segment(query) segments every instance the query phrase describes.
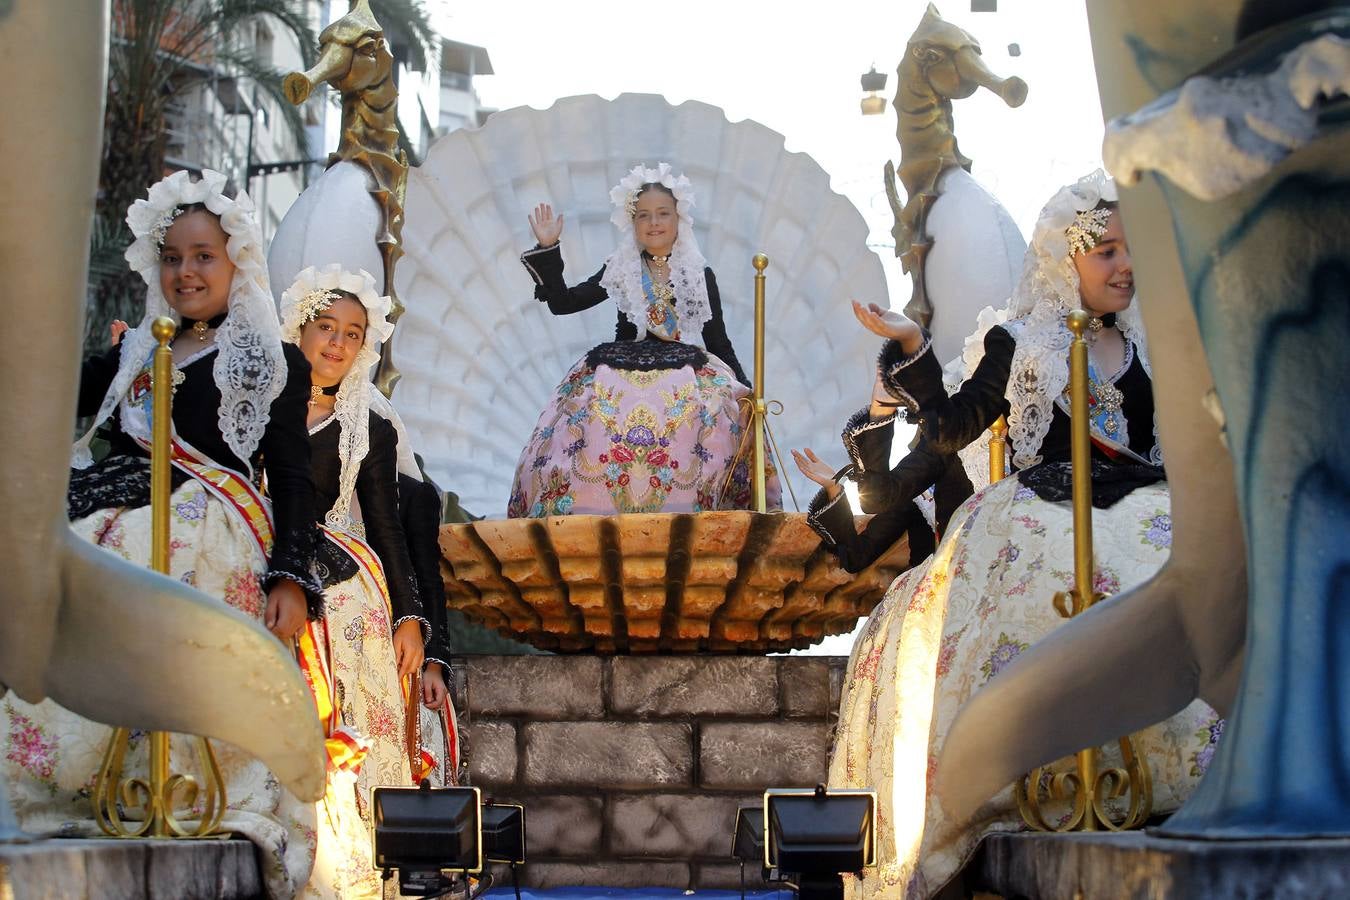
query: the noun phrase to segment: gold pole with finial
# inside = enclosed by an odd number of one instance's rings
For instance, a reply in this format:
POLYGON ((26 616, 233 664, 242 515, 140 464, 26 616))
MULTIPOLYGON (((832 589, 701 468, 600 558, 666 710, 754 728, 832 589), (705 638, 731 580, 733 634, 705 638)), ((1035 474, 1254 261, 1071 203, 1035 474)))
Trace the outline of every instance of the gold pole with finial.
MULTIPOLYGON (((147 735, 149 779, 121 777, 131 736, 128 728, 116 728, 106 747, 91 797, 96 821, 104 832, 115 837, 192 838, 207 837, 217 833, 226 807, 225 787, 213 752, 206 738, 197 737, 198 758, 206 773, 204 790, 193 777, 172 773, 170 765, 170 734, 154 730, 147 735), (180 787, 184 790, 183 806, 193 809, 200 794, 202 802, 198 827, 188 830, 174 816, 174 796, 180 787), (138 808, 145 813, 135 826, 123 820, 124 811, 138 808)), ((165 575, 170 573, 170 523, 173 366, 171 343, 177 327, 171 318, 158 317, 150 327, 157 344, 152 360, 151 512, 151 569, 165 575)))
POLYGON ((753 484, 752 502, 754 510, 764 514, 767 508, 764 432, 767 416, 764 388, 765 368, 765 273, 769 260, 765 254, 757 252, 751 261, 755 270, 754 283, 755 320, 755 348, 753 399, 754 405, 750 426, 753 430, 753 484))
MULTIPOLYGON (((1152 812, 1151 773, 1146 760, 1136 752, 1131 736, 1118 739, 1123 767, 1099 768, 1099 749, 1094 747, 1076 753, 1076 771, 1050 775, 1045 767, 1036 768, 1014 786, 1018 806, 1022 819, 1034 830, 1063 832, 1072 831, 1124 830, 1141 827, 1152 812), (1051 825, 1041 807, 1043 792, 1052 800, 1071 800, 1071 809, 1059 824, 1051 825), (1118 822, 1106 803, 1128 796, 1128 802, 1118 822)), ((1094 590, 1090 413, 1087 342, 1084 337, 1090 317, 1083 310, 1074 310, 1067 316, 1067 325, 1073 336, 1069 351, 1074 578, 1071 591, 1055 593, 1052 603, 1061 616, 1071 619, 1106 596, 1094 590)))
POLYGON ((991 434, 989 446, 989 480, 990 484, 1000 481, 1006 476, 1006 437, 1008 429, 1007 421, 1005 416, 1000 416, 989 428, 991 434))

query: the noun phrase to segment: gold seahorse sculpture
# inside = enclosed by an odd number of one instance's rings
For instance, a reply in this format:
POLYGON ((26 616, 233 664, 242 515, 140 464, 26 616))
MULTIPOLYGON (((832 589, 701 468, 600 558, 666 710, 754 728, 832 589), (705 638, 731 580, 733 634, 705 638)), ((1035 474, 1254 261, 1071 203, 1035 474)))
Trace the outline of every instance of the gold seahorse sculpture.
MULTIPOLYGON (((366 0, 355 0, 348 13, 330 24, 319 36, 320 58, 308 71, 287 74, 282 87, 291 103, 301 105, 318 85, 325 82, 342 95, 342 125, 338 149, 329 157, 328 166, 343 160, 361 165, 370 174, 369 190, 382 210, 383 224, 377 239, 384 267, 383 292, 393 300, 389 321, 395 324, 405 309, 394 288, 394 266, 403 253, 401 239, 408 170, 407 154, 399 147, 397 112, 398 91, 394 79, 394 62, 381 28, 366 0)), ((384 395, 391 395, 400 376, 392 357, 392 341, 384 342, 375 382, 384 395)))
POLYGON ((885 188, 896 221, 892 230, 896 253, 913 282, 912 297, 904 312, 927 328, 931 322, 933 309, 927 295, 924 278, 924 260, 933 243, 925 228, 927 213, 938 197, 938 180, 945 171, 958 166, 969 171, 973 162, 960 153, 954 132, 952 100, 969 97, 980 87, 986 87, 1014 108, 1024 103, 1028 88, 1020 77, 998 78, 983 64, 979 42, 965 31, 943 20, 935 6, 930 3, 918 27, 910 38, 898 70, 897 91, 893 103, 898 118, 897 137, 901 150, 899 177, 907 195, 902 205, 895 184, 896 169, 889 160, 885 166, 885 188))

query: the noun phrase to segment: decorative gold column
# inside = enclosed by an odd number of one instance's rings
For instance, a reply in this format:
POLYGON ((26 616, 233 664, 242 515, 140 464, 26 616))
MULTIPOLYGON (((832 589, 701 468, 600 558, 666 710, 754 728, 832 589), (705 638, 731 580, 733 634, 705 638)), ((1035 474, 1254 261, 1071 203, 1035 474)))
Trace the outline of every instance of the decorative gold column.
MULTIPOLYGON (((129 744, 130 730, 116 727, 106 747, 91 796, 95 819, 103 831, 113 837, 196 838, 216 835, 227 804, 224 784, 211 746, 205 738, 195 737, 198 760, 205 771, 204 790, 193 777, 172 773, 170 766, 170 733, 157 731, 147 734, 149 779, 123 777, 124 763, 129 744), (201 794, 202 806, 197 828, 188 830, 174 817, 174 798, 180 787, 184 792, 182 805, 192 809, 201 794), (144 811, 136 825, 123 820, 124 812, 137 809, 144 811)), ((152 333, 158 343, 152 365, 151 514, 151 568, 165 575, 169 574, 170 534, 171 457, 173 370, 171 343, 177 329, 173 320, 161 316, 152 323, 152 333)))
POLYGON ((764 430, 767 426, 767 410, 764 398, 765 358, 765 273, 769 260, 765 254, 757 253, 751 261, 756 273, 754 278, 755 328, 755 347, 753 399, 754 411, 751 420, 753 436, 752 508, 759 513, 767 512, 764 430))
POLYGON ((991 435, 989 447, 989 480, 990 484, 1000 481, 1006 476, 1006 437, 1008 429, 1007 421, 1005 416, 1000 416, 989 428, 991 435))
MULTIPOLYGON (((1034 769, 1014 786, 1021 818, 1034 830, 1063 832, 1072 831, 1124 830, 1141 827, 1152 812, 1152 783, 1147 761, 1136 753, 1131 736, 1118 739, 1123 766, 1099 769, 1099 748, 1090 748, 1078 751, 1076 772, 1050 774, 1045 766, 1034 769), (1043 796, 1050 800, 1070 803, 1069 812, 1053 825, 1041 807, 1043 796), (1107 801, 1128 797, 1124 814, 1117 822, 1106 805, 1107 801)), ((1065 619, 1080 614, 1106 595, 1094 591, 1092 522, 1091 442, 1089 412, 1088 348, 1084 335, 1090 318, 1086 311, 1071 311, 1066 320, 1073 337, 1069 352, 1070 386, 1072 491, 1074 556, 1074 586, 1069 592, 1057 592, 1052 600, 1055 608, 1065 619)), ((993 463, 993 443, 991 439, 991 482, 993 463)))

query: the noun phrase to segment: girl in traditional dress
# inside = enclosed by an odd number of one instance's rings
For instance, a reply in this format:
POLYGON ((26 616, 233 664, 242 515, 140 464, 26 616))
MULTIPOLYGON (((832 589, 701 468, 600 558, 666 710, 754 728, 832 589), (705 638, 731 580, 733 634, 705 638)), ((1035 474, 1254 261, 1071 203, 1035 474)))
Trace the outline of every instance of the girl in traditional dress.
MULTIPOLYGON (((867 622, 851 656, 830 771, 832 786, 876 788, 880 797, 879 868, 850 883, 851 897, 930 897, 960 871, 985 833, 1023 828, 1010 786, 982 807, 972 822, 950 821, 928 794, 938 753, 961 704, 1021 652, 1064 621, 1052 606, 1052 596, 1073 586, 1073 553, 1067 384, 1068 312, 1080 306, 1092 315, 1090 362, 1095 588, 1110 595, 1147 579, 1166 561, 1170 546, 1169 502, 1156 435, 1147 344, 1133 298, 1133 273, 1111 181, 1099 171, 1058 192, 1041 212, 1005 322, 988 328, 979 361, 955 395, 944 391, 940 367, 918 326, 898 314, 854 305, 860 321, 887 340, 880 371, 890 395, 908 410, 938 460, 973 443, 1001 415, 1007 414, 1014 474, 972 496, 956 512, 930 561, 898 577, 867 622)), ((1152 767, 1155 812, 1173 811, 1189 794, 1211 759, 1222 722, 1198 701, 1176 716, 1136 735, 1137 746, 1152 767)), ((941 475, 941 463, 933 463, 904 487, 912 497, 941 475)), ((1103 765, 1120 765, 1114 748, 1108 748, 1103 765)))
MULTIPOLYGON (((518 464, 507 511, 511 517, 642 512, 681 512, 748 507, 750 486, 748 455, 737 458, 747 420, 739 402, 750 395, 749 383, 726 334, 716 280, 699 249, 692 227, 693 190, 689 180, 663 163, 653 170, 638 165, 611 190, 612 221, 620 231, 619 244, 598 273, 575 287, 567 287, 559 241, 564 220, 543 203, 528 218, 539 245, 520 257, 536 284, 535 295, 555 316, 580 312, 613 297, 619 309, 615 341, 598 345, 570 370, 540 418, 518 464)), ((777 480, 769 479, 776 503, 777 480)))
MULTIPOLYGON (((225 176, 206 169, 199 181, 180 171, 160 182, 130 208, 126 219, 135 238, 125 256, 147 285, 145 317, 111 350, 84 363, 78 412, 108 426, 109 452, 96 464, 89 451, 93 428, 76 444, 68 500, 72 529, 90 541, 135 563, 150 564, 149 449, 151 431, 150 359, 156 345, 150 323, 168 315, 181 325, 172 345, 174 370, 170 575, 260 621, 285 642, 322 613, 322 589, 313 574, 314 508, 304 417, 309 390, 309 366, 297 349, 283 346, 268 283, 263 242, 247 196, 224 196, 225 176), (256 488, 264 475, 271 491, 269 503, 256 488)), ((33 707, 9 695, 3 701, 0 741, 7 786, 25 828, 32 832, 95 835, 89 792, 112 729, 74 715, 48 700, 33 707)), ((221 826, 257 843, 267 887, 273 897, 291 897, 309 878, 315 855, 315 807, 291 797, 261 762, 218 740, 215 747, 230 803, 221 826)), ((202 773, 189 743, 175 736, 170 745, 174 771, 202 773)), ((127 776, 145 767, 145 734, 137 732, 127 756, 127 776)), ((197 809, 177 811, 180 819, 192 819, 197 809)))
POLYGON ((326 614, 323 623, 312 623, 302 649, 327 655, 319 661, 332 702, 330 733, 349 742, 349 755, 330 752, 339 771, 330 776, 328 795, 320 808, 319 870, 335 877, 312 881, 306 896, 379 897, 382 881, 372 864, 371 789, 376 786, 410 786, 421 772, 410 769, 409 705, 416 715, 420 697, 409 697, 412 677, 420 670, 430 626, 422 605, 399 514, 397 434, 393 425, 372 410, 370 372, 393 325, 387 321, 391 298, 379 296, 372 275, 334 265, 303 270, 281 298, 282 339, 298 345, 311 366, 308 421, 317 509, 325 510, 316 568, 324 586, 326 614))

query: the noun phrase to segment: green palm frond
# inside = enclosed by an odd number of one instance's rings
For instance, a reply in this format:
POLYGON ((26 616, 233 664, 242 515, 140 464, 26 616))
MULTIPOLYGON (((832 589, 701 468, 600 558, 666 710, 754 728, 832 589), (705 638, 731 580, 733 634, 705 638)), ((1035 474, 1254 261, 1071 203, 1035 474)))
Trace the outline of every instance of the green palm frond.
POLYGON ((410 52, 415 58, 409 61, 423 71, 437 72, 439 64, 438 54, 440 37, 431 23, 430 17, 422 0, 370 0, 370 8, 376 19, 386 30, 391 29, 407 39, 410 45, 410 52))

